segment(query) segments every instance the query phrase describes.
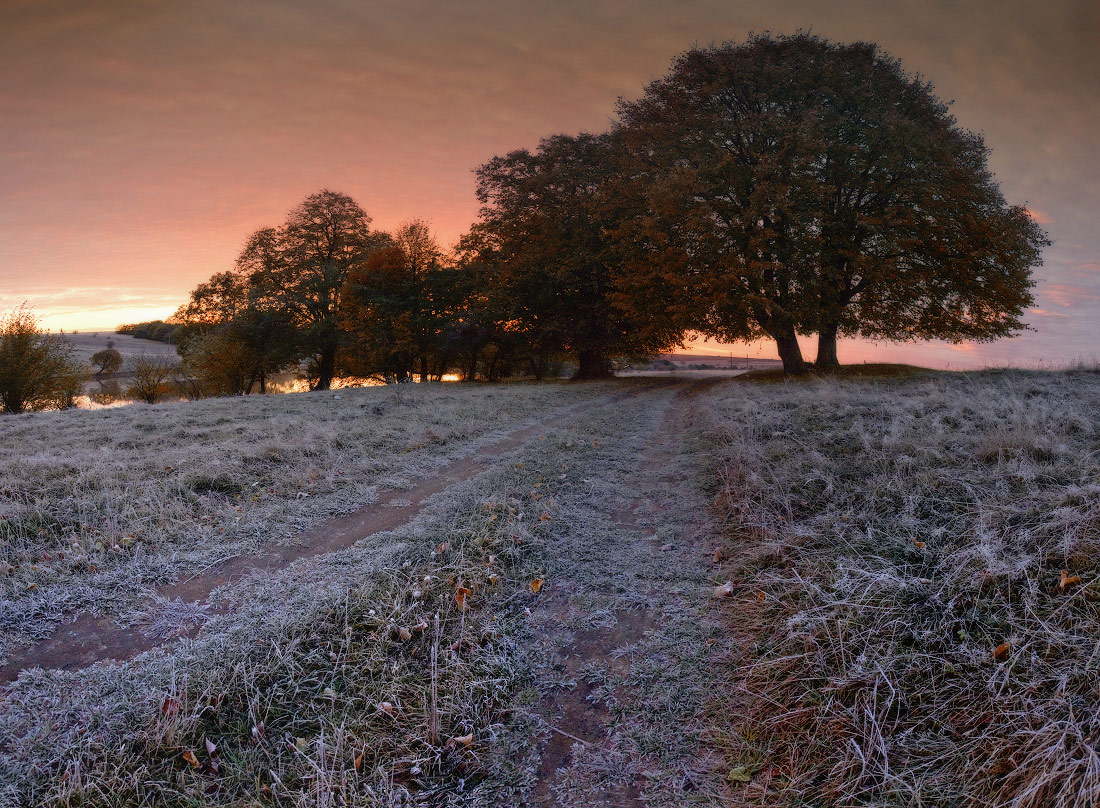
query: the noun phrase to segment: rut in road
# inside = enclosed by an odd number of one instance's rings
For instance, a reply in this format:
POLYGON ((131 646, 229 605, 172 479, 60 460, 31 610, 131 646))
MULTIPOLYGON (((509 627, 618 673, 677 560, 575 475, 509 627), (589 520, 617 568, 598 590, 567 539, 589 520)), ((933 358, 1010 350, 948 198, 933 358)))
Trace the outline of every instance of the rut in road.
POLYGON ((737 653, 712 612, 714 535, 692 443, 693 404, 709 385, 697 384, 665 400, 623 445, 609 446, 605 477, 590 480, 590 490, 576 501, 551 540, 548 554, 554 561, 549 595, 532 614, 537 630, 531 641, 541 646, 545 655, 536 677, 541 698, 517 725, 527 727, 542 740, 530 805, 566 808, 628 806, 725 805, 730 798, 721 756, 708 746, 705 712, 737 653))
POLYGON ((192 603, 194 613, 203 617, 175 632, 145 632, 138 628, 121 626, 109 617, 96 617, 87 613, 79 614, 73 622, 61 626, 50 638, 11 654, 0 668, 0 684, 14 681, 24 669, 36 668, 74 670, 105 660, 121 661, 184 636, 193 636, 206 618, 221 613, 218 605, 206 602, 210 593, 226 584, 283 569, 298 560, 342 550, 372 535, 395 529, 416 517, 428 499, 463 481, 468 480, 532 440, 546 434, 551 429, 600 408, 607 407, 644 393, 649 387, 640 385, 601 398, 555 410, 535 425, 518 428, 474 456, 455 461, 433 475, 421 479, 410 489, 380 493, 378 500, 346 516, 314 526, 295 537, 292 544, 269 545, 259 554, 232 558, 188 578, 143 595, 149 601, 192 603))

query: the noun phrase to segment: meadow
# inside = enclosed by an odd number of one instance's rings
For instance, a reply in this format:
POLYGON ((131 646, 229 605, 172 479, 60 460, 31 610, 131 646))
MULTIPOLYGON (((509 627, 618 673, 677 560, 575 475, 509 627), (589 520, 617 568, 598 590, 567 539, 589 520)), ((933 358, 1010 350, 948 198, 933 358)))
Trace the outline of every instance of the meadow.
POLYGON ((911 372, 775 382, 765 374, 722 380, 631 380, 588 385, 406 386, 21 416, 0 421, 8 463, 3 485, 5 647, 25 646, 85 609, 103 609, 138 631, 161 585, 324 526, 330 518, 479 454, 487 460, 477 473, 444 486, 402 524, 347 546, 233 580, 211 592, 199 628, 134 657, 65 670, 28 669, 0 692, 0 805, 716 805, 1094 806, 1100 803, 1097 543, 1100 539, 1100 374, 1088 371, 911 372), (523 429, 506 454, 487 456, 488 447, 523 429))

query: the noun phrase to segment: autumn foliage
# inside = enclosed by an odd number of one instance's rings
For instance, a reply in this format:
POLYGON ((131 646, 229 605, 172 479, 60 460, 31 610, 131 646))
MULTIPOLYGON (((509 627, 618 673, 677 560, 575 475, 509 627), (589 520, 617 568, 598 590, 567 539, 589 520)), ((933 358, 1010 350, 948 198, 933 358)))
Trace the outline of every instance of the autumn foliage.
POLYGON ((204 358, 232 357, 238 367, 220 389, 245 393, 272 372, 305 362, 312 387, 327 389, 340 373, 392 381, 441 379, 447 371, 493 379, 520 372, 541 378, 571 360, 580 379, 611 375, 616 359, 647 355, 676 346, 691 332, 723 340, 771 338, 790 373, 806 368, 797 337, 818 335, 817 366, 836 366, 838 336, 893 340, 991 340, 1020 331, 1047 236, 1022 206, 1007 203, 987 166, 989 152, 980 135, 961 128, 931 85, 871 43, 840 44, 802 33, 688 50, 636 100, 620 102, 609 133, 546 137, 537 146, 493 158, 475 170, 481 214, 450 255, 440 248, 423 222, 413 221, 391 235, 370 230, 371 219, 349 196, 325 190, 306 198, 279 227, 259 230, 249 239, 235 269, 200 286, 176 319, 191 328, 181 347, 198 369, 204 358))

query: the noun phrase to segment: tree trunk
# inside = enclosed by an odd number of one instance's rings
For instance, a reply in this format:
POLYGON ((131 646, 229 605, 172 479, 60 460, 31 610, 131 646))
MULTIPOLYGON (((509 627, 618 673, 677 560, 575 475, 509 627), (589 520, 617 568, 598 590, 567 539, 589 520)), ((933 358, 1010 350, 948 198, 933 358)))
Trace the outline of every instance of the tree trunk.
POLYGON ((259 376, 259 384, 260 388, 259 391, 261 395, 266 394, 266 372, 261 368, 259 376))
POLYGON ((831 368, 840 367, 837 355, 837 341, 838 323, 832 322, 823 324, 819 331, 818 338, 818 347, 815 366, 821 368, 831 368))
POLYGON ((334 376, 336 344, 323 345, 317 359, 318 379, 316 390, 330 390, 334 376))
POLYGON ((578 356, 579 366, 571 380, 585 380, 609 378, 613 376, 610 360, 598 350, 581 350, 578 356))
POLYGON ((426 356, 421 356, 419 361, 420 365, 420 383, 426 383, 430 381, 430 377, 428 365, 428 360, 426 356))
POLYGON ((795 332, 794 327, 790 326, 772 335, 776 341, 780 357, 783 363, 783 372, 791 374, 802 374, 807 370, 795 332))

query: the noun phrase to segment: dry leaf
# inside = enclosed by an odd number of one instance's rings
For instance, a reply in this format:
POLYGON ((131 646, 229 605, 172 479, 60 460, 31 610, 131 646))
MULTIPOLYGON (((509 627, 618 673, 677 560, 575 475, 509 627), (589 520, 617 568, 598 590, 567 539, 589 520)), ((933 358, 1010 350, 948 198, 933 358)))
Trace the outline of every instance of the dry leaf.
POLYGON ((540 578, 535 578, 530 583, 530 588, 533 593, 539 593, 544 583, 544 580, 540 578))
POLYGON ((540 521, 547 521, 551 520, 552 517, 550 516, 548 512, 543 512, 540 516, 540 521))
POLYGON ((1059 588, 1063 590, 1068 586, 1072 584, 1079 583, 1081 580, 1080 576, 1076 575, 1069 575, 1068 570, 1062 569, 1060 573, 1060 577, 1059 588))
POLYGON ((471 593, 470 589, 460 585, 455 591, 454 600, 459 609, 464 610, 468 607, 468 599, 471 593))
POLYGON ((439 544, 437 548, 437 552, 441 554, 448 552, 451 548, 450 542, 444 542, 439 544))
POLYGON ((993 652, 993 658, 996 660, 1003 658, 1007 654, 1011 647, 1011 642, 1004 642, 996 647, 993 652))
POLYGON ((721 548, 714 550, 712 560, 713 558, 713 563, 720 563, 723 557, 721 548))
POLYGON ((400 715, 400 711, 391 703, 387 701, 377 704, 377 709, 381 712, 395 718, 400 715))
POLYGON ((180 707, 180 702, 176 699, 170 696, 165 698, 161 707, 162 714, 169 717, 176 715, 179 711, 180 707))
POLYGON ((208 739, 204 739, 204 743, 206 751, 208 755, 213 755, 217 748, 215 744, 208 739))
POLYGON ((492 573, 488 576, 488 580, 490 584, 496 584, 499 580, 499 575, 495 574, 496 573, 492 573))
POLYGON ((756 593, 756 599, 761 602, 766 601, 766 593, 759 589, 756 593))
POLYGON ((729 597, 734 591, 734 586, 731 580, 719 586, 715 587, 714 592, 714 597, 729 597))
POLYGON ((427 622, 422 620, 421 622, 417 624, 412 627, 412 631, 421 632, 425 631, 428 627, 427 622))
POLYGON ((360 771, 364 756, 364 751, 362 751, 354 758, 354 768, 356 772, 360 771))
POLYGON ((402 641, 408 641, 411 637, 411 632, 407 628, 403 627, 396 627, 395 632, 397 638, 402 641))
POLYGON ((200 764, 199 761, 195 755, 191 750, 184 751, 181 756, 192 768, 199 768, 200 764))
POLYGON ((921 541, 915 541, 915 546, 919 549, 924 549, 925 545, 925 542, 921 541))
POLYGON ((474 736, 472 733, 464 736, 453 737, 449 740, 456 746, 462 746, 466 748, 471 748, 474 740, 474 736))

